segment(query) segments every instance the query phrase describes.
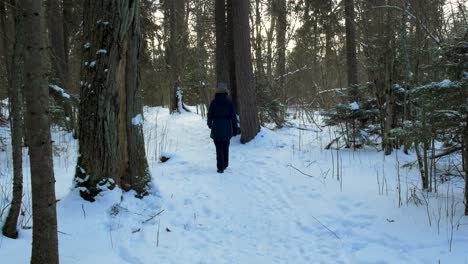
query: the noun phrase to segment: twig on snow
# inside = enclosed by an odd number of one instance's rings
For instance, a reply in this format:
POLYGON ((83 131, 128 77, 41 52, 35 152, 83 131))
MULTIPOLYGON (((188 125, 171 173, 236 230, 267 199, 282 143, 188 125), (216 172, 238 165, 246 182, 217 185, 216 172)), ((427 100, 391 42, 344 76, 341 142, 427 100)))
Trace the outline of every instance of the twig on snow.
POLYGON ((317 221, 320 225, 326 229, 338 239, 341 240, 341 238, 333 231, 317 219, 316 217, 312 216, 313 219, 317 221))
POLYGON ((166 210, 164 209, 161 210, 161 211, 154 215, 142 222, 142 223, 146 223, 150 221, 155 218, 155 217, 159 215, 166 210))
POLYGON ((313 178, 315 178, 315 176, 305 173, 300 170, 292 165, 293 164, 288 164, 288 167, 290 167, 294 169, 300 173, 306 176, 313 178))
POLYGON ((82 209, 84 217, 85 220, 86 218, 86 213, 84 208, 84 204, 82 204, 82 209))

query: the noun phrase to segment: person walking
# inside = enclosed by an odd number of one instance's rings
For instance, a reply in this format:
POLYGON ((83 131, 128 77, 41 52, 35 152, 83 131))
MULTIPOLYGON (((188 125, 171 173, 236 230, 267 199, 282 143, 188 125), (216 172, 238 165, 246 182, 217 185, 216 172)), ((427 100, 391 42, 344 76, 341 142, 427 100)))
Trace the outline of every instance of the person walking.
POLYGON ((240 132, 238 127, 236 114, 232 100, 228 94, 227 85, 226 83, 218 83, 215 96, 210 105, 208 113, 207 125, 211 130, 210 136, 213 140, 216 148, 217 170, 218 173, 223 173, 228 166, 229 162, 229 147, 231 138, 240 132))

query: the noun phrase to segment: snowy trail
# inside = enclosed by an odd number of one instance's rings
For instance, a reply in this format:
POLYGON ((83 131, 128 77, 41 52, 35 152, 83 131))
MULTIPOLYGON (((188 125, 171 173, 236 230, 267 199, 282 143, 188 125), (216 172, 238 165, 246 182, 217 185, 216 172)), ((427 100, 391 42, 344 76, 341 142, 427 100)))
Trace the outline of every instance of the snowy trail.
MULTIPOLYGON (((188 236, 190 241, 202 248, 184 248, 192 251, 195 256, 201 249, 212 255, 219 255, 223 258, 206 259, 206 263, 310 263, 321 259, 325 261, 332 259, 338 263, 346 263, 346 258, 340 251, 341 243, 337 238, 323 239, 324 236, 330 237, 330 233, 322 227, 310 222, 302 216, 305 203, 312 204, 319 195, 310 195, 308 199, 292 200, 293 196, 288 189, 287 179, 290 175, 286 160, 283 164, 278 164, 278 160, 271 155, 289 157, 289 150, 260 142, 244 145, 238 144, 238 138, 233 139, 231 145, 231 165, 224 174, 216 174, 215 168, 214 146, 210 139, 206 140, 209 132, 201 119, 197 124, 193 124, 193 116, 185 115, 176 118, 176 124, 172 125, 183 132, 187 137, 179 138, 178 153, 172 161, 157 167, 162 170, 154 180, 161 190, 171 190, 169 210, 168 214, 174 211, 176 220, 170 223, 173 227, 184 230, 184 236, 188 236), (200 223, 193 233, 186 229, 191 219, 200 223), (166 173, 170 174, 169 182, 164 182, 166 173), (176 175, 182 176, 184 180, 181 184, 176 175), (190 211, 185 215, 180 215, 180 211, 190 211), (202 141, 202 144, 191 144, 202 141), (262 149, 258 151, 259 144, 262 149)), ((284 146, 286 144, 279 138, 274 138, 276 145, 284 146)), ((265 137, 271 140, 271 136, 261 132, 259 142, 265 137)), ((299 179, 310 183, 309 179, 299 179)))
MULTIPOLYGON (((61 263, 175 263, 220 264, 227 263, 251 264, 266 263, 439 263, 468 263, 468 229, 463 225, 454 233, 452 253, 449 253, 447 224, 441 224, 439 235, 436 226, 428 226, 426 208, 410 206, 398 208, 395 184, 395 158, 389 157, 383 160, 382 154, 374 151, 340 152, 342 186, 335 177, 337 153, 323 150, 321 135, 292 129, 273 131, 262 129, 256 139, 245 145, 240 144, 238 137, 231 139, 230 164, 224 175, 216 173, 215 149, 204 120, 196 114, 169 115, 166 108, 146 108, 144 126, 146 147, 155 189, 153 194, 141 200, 133 198, 131 193, 122 194, 117 190, 104 192, 96 203, 87 203, 79 198, 76 190, 70 190, 73 173, 70 157, 56 157, 57 192, 61 200, 58 204, 60 255, 61 263), (378 189, 376 179, 385 175, 387 184, 383 195, 378 189), (156 158, 162 152, 172 157, 166 163, 159 163, 156 158), (292 166, 311 176, 303 175, 292 166)), ((0 243, 0 259, 6 257, 8 263, 29 263, 29 254, 14 254, 14 252, 30 252, 31 230, 22 230, 18 241, 3 239, 0 243)), ((411 185, 418 172, 405 170, 400 172, 411 185)), ((64 148, 70 152, 77 151, 74 143, 64 148)), ((411 157, 400 156, 400 162, 411 161, 411 157)), ((72 140, 66 137, 56 142, 66 142, 72 140)))

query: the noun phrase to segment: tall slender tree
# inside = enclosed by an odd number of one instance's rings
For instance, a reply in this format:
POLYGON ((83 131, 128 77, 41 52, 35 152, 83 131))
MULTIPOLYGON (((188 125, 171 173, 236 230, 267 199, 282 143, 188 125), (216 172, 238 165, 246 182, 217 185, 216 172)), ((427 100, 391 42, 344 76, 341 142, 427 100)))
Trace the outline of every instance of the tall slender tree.
POLYGON ((228 83, 229 76, 227 54, 226 55, 227 34, 226 1, 224 0, 215 0, 215 18, 216 40, 216 77, 218 82, 228 83))
POLYGON ((22 8, 18 2, 13 10, 15 14, 15 39, 12 63, 10 71, 8 94, 10 102, 10 120, 12 144, 13 168, 13 189, 10 209, 2 230, 4 235, 11 238, 15 238, 18 236, 17 225, 21 207, 23 194, 22 151, 23 125, 23 100, 22 93, 24 66, 24 49, 25 45, 24 32, 24 22, 22 18, 22 8))
POLYGON ((255 137, 259 130, 258 116, 256 102, 256 94, 252 68, 250 36, 249 17, 249 11, 250 7, 249 0, 237 0, 231 1, 234 44, 235 68, 238 96, 238 109, 240 116, 240 123, 242 132, 241 139, 241 143, 247 143, 255 137))
POLYGON ((24 57, 25 82, 26 116, 28 132, 29 151, 31 174, 32 204, 33 218, 33 237, 31 263, 43 264, 42 263, 54 264, 59 262, 58 253, 57 223, 56 210, 55 183, 53 168, 50 127, 49 105, 48 82, 46 78, 49 71, 48 64, 48 53, 46 48, 46 19, 43 2, 34 0, 19 0, 25 27, 25 35, 28 36, 24 57))
POLYGON ((58 80, 58 84, 63 87, 67 87, 68 66, 66 56, 67 52, 65 49, 64 26, 64 17, 63 13, 62 6, 59 0, 47 0, 48 8, 48 30, 49 42, 51 47, 50 52, 52 69, 54 73, 58 80))
POLYGON ((233 0, 227 0, 226 5, 226 17, 227 15, 226 24, 227 24, 226 29, 227 33, 226 42, 226 48, 229 77, 229 87, 233 101, 235 110, 239 115, 239 100, 237 80, 236 74, 236 62, 235 53, 234 48, 235 50, 234 40, 235 42, 234 35, 234 24, 233 11, 232 4, 233 0))
POLYGON ((286 37, 287 21, 287 17, 286 0, 274 0, 274 8, 275 14, 277 18, 276 27, 276 46, 277 50, 276 73, 276 78, 278 81, 277 90, 278 97, 283 102, 286 98, 286 93, 284 85, 285 83, 286 63, 286 37))
POLYGON ((355 21, 354 0, 344 0, 345 10, 345 14, 346 36, 346 52, 347 62, 348 82, 348 86, 354 85, 358 83, 357 62, 356 47, 356 38, 355 21))
POLYGON ((170 1, 164 1, 169 29, 169 39, 167 43, 166 52, 167 63, 169 66, 170 80, 174 83, 170 97, 170 109, 171 113, 176 112, 180 112, 182 107, 181 97, 182 89, 182 81, 183 59, 184 52, 188 44, 185 22, 185 0, 174 0, 170 1))
POLYGON ((84 41, 81 99, 80 104, 79 127, 79 156, 76 174, 76 180, 79 186, 87 187, 85 191, 80 191, 83 198, 93 200, 95 195, 101 191, 100 184, 108 182, 111 186, 115 183, 125 190, 134 190, 140 195, 144 195, 147 191, 150 178, 144 147, 144 143, 142 127, 142 99, 139 75, 140 21, 139 0, 85 0, 84 5, 83 31, 84 41))

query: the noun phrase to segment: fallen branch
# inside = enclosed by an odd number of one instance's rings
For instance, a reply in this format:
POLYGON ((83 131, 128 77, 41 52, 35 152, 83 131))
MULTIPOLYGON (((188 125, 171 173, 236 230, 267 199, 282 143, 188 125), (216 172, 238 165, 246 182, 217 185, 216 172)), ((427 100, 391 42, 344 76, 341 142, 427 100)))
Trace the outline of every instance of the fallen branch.
POLYGON ((436 159, 452 154, 452 153, 457 152, 462 150, 462 147, 460 146, 455 146, 451 147, 438 154, 434 155, 436 156, 431 156, 430 159, 436 159))
POLYGON ((285 124, 286 127, 293 128, 300 130, 307 131, 317 132, 321 132, 321 131, 316 129, 310 128, 306 128, 297 126, 290 124, 285 124))
POLYGON ((293 164, 288 164, 288 167, 290 167, 294 169, 300 173, 306 176, 313 178, 315 178, 315 176, 308 174, 305 173, 300 170, 292 165, 293 164))
POLYGON ((325 225, 312 215, 312 218, 316 221, 323 227, 326 229, 338 239, 340 240, 341 238, 333 231, 325 225))
POLYGON ((84 206, 84 204, 82 204, 82 208, 84 219, 86 219, 86 214, 84 206))
POLYGON ((59 231, 60 230, 56 231, 61 234, 70 236, 70 234, 65 232, 59 231))
POLYGON ((142 222, 142 223, 146 223, 150 221, 159 215, 166 210, 164 209, 161 210, 161 211, 154 215, 142 222))
POLYGON ((160 218, 158 222, 157 238, 157 247, 159 247, 159 241, 160 227, 160 218))

